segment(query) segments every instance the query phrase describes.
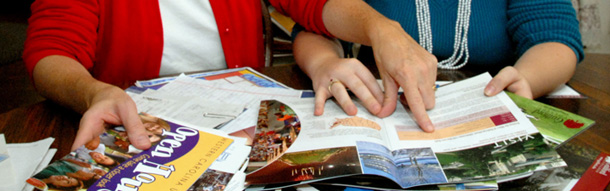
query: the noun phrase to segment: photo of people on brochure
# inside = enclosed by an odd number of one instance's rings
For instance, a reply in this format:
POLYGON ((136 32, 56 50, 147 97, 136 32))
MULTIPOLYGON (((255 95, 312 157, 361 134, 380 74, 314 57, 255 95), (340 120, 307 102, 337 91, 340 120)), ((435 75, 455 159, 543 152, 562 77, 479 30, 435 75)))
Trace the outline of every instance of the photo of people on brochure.
POLYGON ((105 174, 108 172, 108 168, 76 157, 74 151, 71 154, 51 164, 35 175, 26 181, 40 190, 78 190, 86 188, 92 185, 105 174))
MULTIPOLYGON (((38 189, 43 190, 79 190, 88 188, 109 171, 142 151, 137 149, 130 144, 128 140, 128 136, 123 126, 117 126, 109 129, 101 135, 99 140, 92 141, 78 148, 58 161, 54 162, 32 177, 27 182, 33 185, 38 189)), ((170 127, 166 121, 146 113, 140 113, 141 120, 149 135, 152 145, 156 144, 164 138, 161 137, 162 129, 169 131, 170 127)))
MULTIPOLYGON (((132 146, 129 142, 127 133, 124 127, 120 126, 116 126, 109 129, 100 135, 100 139, 92 141, 78 148, 58 161, 54 162, 32 177, 27 182, 33 185, 40 190, 78 190, 88 188, 109 171, 123 162, 129 159, 141 151, 132 146)), ((164 120, 145 113, 141 113, 140 118, 149 135, 152 144, 155 145, 164 138, 161 137, 162 129, 170 130, 169 124, 164 120)))
POLYGON ((301 128, 299 118, 291 108, 281 102, 274 100, 266 100, 261 101, 258 119, 257 127, 255 131, 255 137, 253 138, 252 149, 250 156, 249 167, 248 171, 253 171, 267 164, 281 156, 291 145, 297 138, 301 128))
MULTIPOLYGON (((139 150, 131 145, 124 127, 120 126, 108 128, 99 137, 78 148, 74 151, 49 165, 26 181, 37 189, 42 190, 73 190, 104 189, 111 190, 123 184, 122 179, 126 178, 138 181, 132 177, 139 176, 134 169, 140 166, 163 164, 163 170, 164 174, 154 174, 161 177, 154 178, 146 184, 137 184, 141 191, 152 188, 165 190, 168 185, 171 189, 184 190, 224 190, 234 175, 224 162, 237 161, 244 161, 245 155, 239 159, 228 153, 221 159, 217 159, 234 140, 228 138, 182 126, 145 113, 140 113, 139 115, 151 142, 151 149, 145 150, 139 150), (225 168, 213 169, 208 168, 214 162, 225 168), (167 184, 167 181, 180 182, 179 186, 167 184), (198 174, 196 176, 188 175, 188 181, 186 173, 198 174)), ((229 152, 240 152, 236 150, 241 148, 234 148, 229 152)), ((147 177, 153 177, 150 173, 147 177)))
POLYGON ((231 179, 234 175, 235 174, 215 170, 211 169, 207 169, 204 174, 200 176, 197 180, 187 191, 220 191, 225 190, 231 179))
MULTIPOLYGON (((106 145, 108 152, 111 153, 125 154, 130 156, 134 156, 142 151, 132 146, 128 141, 128 136, 125 128, 121 126, 117 126, 109 129, 100 136, 100 145, 106 145)), ((170 131, 170 127, 168 123, 162 119, 158 118, 146 113, 141 113, 140 117, 150 141, 151 145, 155 145, 163 139, 162 134, 162 130, 170 131)))

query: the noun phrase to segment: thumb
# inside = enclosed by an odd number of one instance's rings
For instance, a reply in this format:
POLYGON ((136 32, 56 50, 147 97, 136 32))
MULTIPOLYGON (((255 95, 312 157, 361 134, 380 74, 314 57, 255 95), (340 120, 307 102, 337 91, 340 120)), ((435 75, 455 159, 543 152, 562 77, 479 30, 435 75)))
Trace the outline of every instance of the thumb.
POLYGON ((508 86, 518 80, 518 72, 514 67, 508 66, 499 71, 497 75, 494 77, 492 79, 487 85, 484 90, 484 94, 487 96, 493 96, 497 94, 503 90, 508 86))
POLYGON ((123 124, 127 132, 129 140, 130 143, 135 147, 142 150, 147 149, 151 146, 151 144, 145 129, 137 113, 133 113, 133 114, 130 112, 120 117, 125 120, 123 120, 123 124))

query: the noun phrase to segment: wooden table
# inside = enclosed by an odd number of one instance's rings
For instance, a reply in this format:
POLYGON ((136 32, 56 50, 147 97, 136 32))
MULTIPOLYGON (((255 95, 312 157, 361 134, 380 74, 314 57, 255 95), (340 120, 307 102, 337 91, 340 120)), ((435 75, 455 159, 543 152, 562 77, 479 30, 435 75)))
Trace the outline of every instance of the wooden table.
MULTIPOLYGON (((604 54, 588 54, 583 62, 578 65, 575 75, 568 84, 576 90, 588 97, 584 99, 538 99, 540 101, 589 118, 595 120, 596 124, 558 148, 557 150, 568 164, 568 170, 581 174, 586 170, 600 152, 610 153, 610 55, 604 54)), ((79 114, 47 100, 35 104, 11 110, 0 115, 0 133, 4 133, 8 143, 20 143, 36 141, 48 137, 56 137, 51 147, 59 149, 53 159, 56 160, 69 153, 78 128, 80 118, 79 114)), ((280 66, 257 69, 262 73, 296 89, 312 89, 311 82, 307 76, 295 65, 284 65, 280 66)), ((439 71, 438 80, 457 80, 477 74, 482 71, 469 70, 465 71, 439 71)), ((501 184, 502 188, 520 187, 528 183, 519 180, 501 184)), ((374 67, 368 66, 375 72, 374 67)))

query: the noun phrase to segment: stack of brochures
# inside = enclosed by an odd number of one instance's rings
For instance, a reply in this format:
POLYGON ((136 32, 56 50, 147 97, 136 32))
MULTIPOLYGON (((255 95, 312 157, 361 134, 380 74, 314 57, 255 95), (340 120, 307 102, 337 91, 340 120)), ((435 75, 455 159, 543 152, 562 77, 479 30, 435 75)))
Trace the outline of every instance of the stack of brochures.
POLYGON ((153 146, 149 149, 142 151, 130 146, 124 127, 113 127, 101 135, 99 144, 83 146, 62 159, 53 163, 27 181, 41 190, 61 189, 64 185, 78 189, 101 190, 141 189, 194 190, 244 190, 275 189, 306 184, 314 185, 347 186, 377 189, 396 189, 430 185, 438 189, 464 188, 475 189, 497 189, 497 183, 531 175, 536 171, 567 165, 554 150, 553 143, 560 143, 591 125, 592 121, 573 114, 561 113, 555 108, 510 94, 504 93, 491 97, 483 96, 483 89, 492 76, 484 74, 441 87, 436 92, 436 107, 427 112, 436 128, 434 133, 423 133, 411 116, 411 112, 399 103, 393 115, 382 119, 370 114, 358 103, 358 114, 348 117, 334 101, 327 101, 324 116, 313 116, 314 104, 312 91, 292 89, 249 68, 238 68, 220 71, 141 81, 126 90, 136 103, 143 123, 151 123, 147 126, 153 146), (559 123, 571 130, 550 135, 540 127, 557 128, 559 123))

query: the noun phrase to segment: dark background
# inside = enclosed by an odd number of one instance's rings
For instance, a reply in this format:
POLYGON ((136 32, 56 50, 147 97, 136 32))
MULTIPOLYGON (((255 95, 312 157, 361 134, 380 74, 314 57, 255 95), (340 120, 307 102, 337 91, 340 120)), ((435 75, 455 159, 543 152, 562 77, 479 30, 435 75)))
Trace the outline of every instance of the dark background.
POLYGON ((23 45, 26 37, 27 21, 30 15, 30 6, 33 0, 10 0, 0 2, 0 114, 17 107, 34 103, 44 99, 36 93, 31 83, 24 65, 21 59, 23 49, 23 45))

